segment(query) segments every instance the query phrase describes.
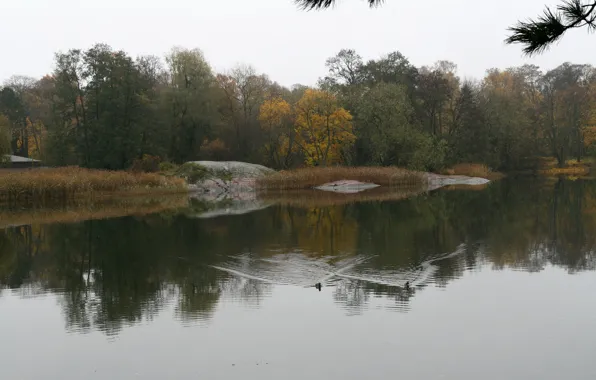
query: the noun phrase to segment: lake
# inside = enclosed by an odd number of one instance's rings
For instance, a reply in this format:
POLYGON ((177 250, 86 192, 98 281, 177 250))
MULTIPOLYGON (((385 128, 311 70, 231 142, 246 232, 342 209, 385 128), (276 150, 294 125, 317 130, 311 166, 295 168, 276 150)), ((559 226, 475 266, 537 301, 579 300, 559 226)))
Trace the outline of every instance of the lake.
POLYGON ((365 200, 325 205, 314 198, 312 203, 273 202, 238 215, 208 215, 195 204, 143 215, 68 222, 4 226, 0 235, 0 379, 390 379, 596 379, 596 364, 591 357, 596 350, 596 181, 506 179, 482 188, 446 188, 404 199, 365 200))

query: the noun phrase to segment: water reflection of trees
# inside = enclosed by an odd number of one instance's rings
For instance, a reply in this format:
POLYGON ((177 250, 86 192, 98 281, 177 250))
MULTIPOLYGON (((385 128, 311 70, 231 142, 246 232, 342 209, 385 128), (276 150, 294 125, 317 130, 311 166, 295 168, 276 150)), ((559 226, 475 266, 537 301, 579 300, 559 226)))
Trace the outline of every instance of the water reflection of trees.
MULTIPOLYGON (((258 280, 242 278, 215 270, 208 265, 219 265, 232 255, 262 258, 298 251, 311 259, 331 261, 337 256, 377 255, 367 263, 369 270, 413 271, 422 263, 437 256, 464 247, 457 256, 437 262, 430 282, 443 287, 468 270, 488 263, 493 269, 512 268, 538 272, 549 265, 562 267, 571 273, 596 269, 596 183, 585 181, 560 181, 544 183, 513 181, 502 181, 483 191, 439 191, 406 200, 391 202, 370 202, 326 208, 297 208, 278 206, 244 215, 209 219, 193 219, 183 215, 157 215, 88 221, 77 224, 11 227, 0 231, 0 285, 24 296, 45 292, 58 293, 68 329, 83 332, 99 329, 113 335, 125 327, 154 317, 165 308, 172 306, 175 316, 185 323, 204 323, 209 321, 222 297, 243 301, 244 305, 256 307, 271 291, 272 286, 258 280)), ((334 300, 350 314, 362 312, 376 298, 382 298, 396 310, 407 310, 409 301, 416 294, 397 287, 371 282, 342 279, 333 290, 334 300)))

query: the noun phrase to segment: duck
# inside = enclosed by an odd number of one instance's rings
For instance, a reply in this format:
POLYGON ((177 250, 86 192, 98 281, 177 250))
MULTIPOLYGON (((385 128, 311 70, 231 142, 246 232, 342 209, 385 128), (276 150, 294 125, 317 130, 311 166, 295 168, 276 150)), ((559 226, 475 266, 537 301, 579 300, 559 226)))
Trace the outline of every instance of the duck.
POLYGON ((315 288, 317 288, 320 292, 322 287, 322 286, 320 282, 316 284, 315 283, 315 288))

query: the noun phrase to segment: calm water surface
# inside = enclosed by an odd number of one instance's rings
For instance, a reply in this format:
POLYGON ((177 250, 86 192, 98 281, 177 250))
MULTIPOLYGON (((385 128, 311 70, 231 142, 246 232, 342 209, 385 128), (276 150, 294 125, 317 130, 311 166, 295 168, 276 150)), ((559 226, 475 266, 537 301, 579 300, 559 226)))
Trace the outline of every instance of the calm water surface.
POLYGON ((203 218, 196 207, 140 217, 127 217, 67 224, 25 225, 0 229, 0 379, 392 379, 596 379, 596 301, 596 182, 504 180, 481 190, 445 189, 401 201, 365 202, 327 207, 315 206, 294 207, 278 204, 240 215, 203 218), (320 292, 314 286, 318 281, 323 285, 320 292))

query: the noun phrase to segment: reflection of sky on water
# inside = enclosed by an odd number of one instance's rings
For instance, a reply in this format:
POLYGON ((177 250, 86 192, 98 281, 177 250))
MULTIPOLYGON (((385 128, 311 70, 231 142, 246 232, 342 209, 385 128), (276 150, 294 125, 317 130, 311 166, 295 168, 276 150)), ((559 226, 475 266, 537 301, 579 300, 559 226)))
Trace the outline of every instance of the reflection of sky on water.
POLYGON ((270 296, 261 299, 260 308, 249 308, 232 298, 224 297, 215 309, 208 324, 200 322, 182 324, 175 318, 177 305, 172 299, 154 319, 123 330, 115 337, 108 337, 96 331, 81 335, 64 331, 57 294, 25 299, 6 289, 0 301, 3 313, 0 334, 9 345, 2 345, 0 352, 4 364, 0 369, 1 378, 60 378, 121 379, 138 377, 146 379, 191 378, 301 379, 306 378, 327 379, 400 376, 405 378, 516 379, 538 378, 543 379, 592 379, 596 374, 596 367, 590 357, 596 347, 595 306, 590 300, 596 279, 590 272, 569 277, 563 269, 549 266, 537 275, 509 270, 495 271, 485 266, 454 281, 447 290, 431 285, 411 299, 409 313, 386 313, 396 305, 396 300, 369 295, 366 312, 347 317, 344 309, 335 306, 337 287, 326 287, 320 291, 292 286, 273 286, 270 296), (35 357, 35 365, 28 364, 35 357))

